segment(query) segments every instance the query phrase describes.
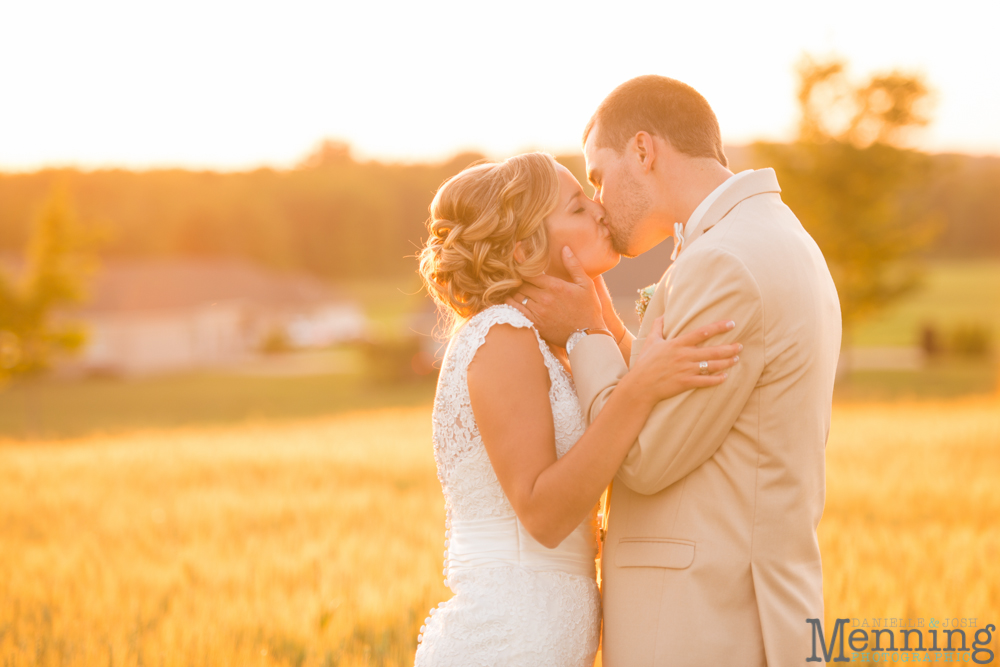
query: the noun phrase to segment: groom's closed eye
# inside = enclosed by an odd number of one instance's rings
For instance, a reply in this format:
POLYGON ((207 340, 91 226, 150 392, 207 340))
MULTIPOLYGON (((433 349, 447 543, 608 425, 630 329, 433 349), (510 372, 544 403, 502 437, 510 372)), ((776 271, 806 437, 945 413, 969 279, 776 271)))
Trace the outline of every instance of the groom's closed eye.
POLYGON ((592 198, 596 201, 600 201, 602 188, 601 183, 601 174, 597 169, 588 173, 588 179, 595 190, 592 198))

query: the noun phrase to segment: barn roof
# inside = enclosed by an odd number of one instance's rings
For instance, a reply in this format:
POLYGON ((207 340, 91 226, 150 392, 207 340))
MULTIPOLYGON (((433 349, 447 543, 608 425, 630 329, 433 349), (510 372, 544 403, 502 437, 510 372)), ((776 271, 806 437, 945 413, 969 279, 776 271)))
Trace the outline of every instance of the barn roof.
POLYGON ((91 313, 159 309, 180 309, 227 301, 244 300, 260 306, 279 309, 310 307, 332 302, 349 301, 342 293, 317 278, 299 273, 286 273, 262 268, 239 260, 168 259, 170 260, 106 261, 93 277, 88 291, 89 296, 81 311, 91 313))

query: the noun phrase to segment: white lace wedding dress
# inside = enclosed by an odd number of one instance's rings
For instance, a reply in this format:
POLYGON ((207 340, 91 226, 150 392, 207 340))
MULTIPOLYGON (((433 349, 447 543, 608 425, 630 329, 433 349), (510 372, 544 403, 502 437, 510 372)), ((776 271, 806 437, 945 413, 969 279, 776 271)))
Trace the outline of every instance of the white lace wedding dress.
POLYGON ((549 396, 554 421, 557 456, 564 456, 584 432, 586 426, 571 378, 526 317, 511 306, 492 306, 471 318, 454 336, 445 356, 438 383, 433 415, 434 453, 446 503, 445 582, 455 595, 432 611, 420 633, 415 667, 546 667, 591 667, 598 647, 601 613, 599 592, 595 581, 596 523, 591 516, 555 549, 548 549, 532 538, 517 518, 496 477, 478 431, 470 403, 466 369, 492 326, 501 323, 534 330, 551 380, 549 396))

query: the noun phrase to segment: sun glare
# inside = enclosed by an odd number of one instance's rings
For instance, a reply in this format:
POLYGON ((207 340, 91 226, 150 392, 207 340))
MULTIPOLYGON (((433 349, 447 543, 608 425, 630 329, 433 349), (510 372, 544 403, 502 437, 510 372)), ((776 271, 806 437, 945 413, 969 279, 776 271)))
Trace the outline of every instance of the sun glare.
POLYGON ((791 137, 795 124, 793 65, 803 52, 843 55, 861 72, 900 68, 925 74, 937 97, 933 124, 915 139, 916 146, 933 151, 1000 153, 1000 127, 991 116, 1000 102, 1000 79, 983 76, 982 67, 994 60, 992 28, 1000 18, 998 6, 967 2, 951 3, 947 17, 852 0, 832 6, 776 1, 765 11, 744 4, 679 6, 659 3, 508 3, 501 12, 467 3, 437 2, 432 5, 298 2, 271 5, 225 1, 158 4, 101 1, 88 3, 51 2, 9 3, 0 11, 0 76, 6 97, 0 127, 0 170, 29 170, 56 165, 241 169, 261 165, 290 166, 324 136, 349 142, 360 156, 409 162, 441 158, 469 148, 500 156, 526 149, 578 150, 579 133, 594 107, 616 84, 641 73, 659 73, 684 80, 699 89, 717 109, 727 144, 791 137))

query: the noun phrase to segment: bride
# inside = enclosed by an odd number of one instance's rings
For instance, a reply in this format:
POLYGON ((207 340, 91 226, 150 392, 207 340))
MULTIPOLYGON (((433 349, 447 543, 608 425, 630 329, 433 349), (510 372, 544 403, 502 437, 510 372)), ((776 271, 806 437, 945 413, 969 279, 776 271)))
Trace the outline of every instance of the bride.
POLYGON ((581 334, 614 336, 628 361, 631 338, 615 312, 601 275, 621 259, 612 249, 601 206, 587 197, 573 175, 546 153, 531 153, 471 167, 444 183, 431 203, 430 236, 420 254, 420 272, 429 290, 454 326, 438 382, 433 414, 434 453, 446 503, 445 582, 455 595, 431 611, 418 639, 416 666, 592 666, 598 646, 601 616, 595 573, 597 503, 657 402, 692 389, 720 384, 727 378, 723 371, 737 362, 738 345, 697 347, 711 337, 733 327, 724 321, 671 341, 653 333, 642 348, 642 362, 627 373, 589 429, 579 406, 565 350, 547 346, 526 316, 503 302, 517 293, 524 280, 543 273, 575 282, 592 293, 595 313, 603 313, 581 334), (709 374, 699 373, 699 362, 708 360, 709 374))

